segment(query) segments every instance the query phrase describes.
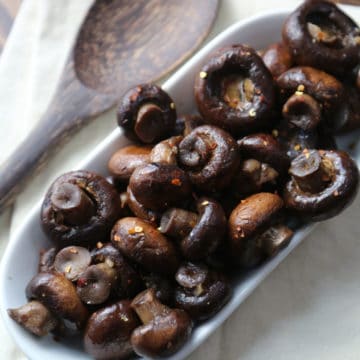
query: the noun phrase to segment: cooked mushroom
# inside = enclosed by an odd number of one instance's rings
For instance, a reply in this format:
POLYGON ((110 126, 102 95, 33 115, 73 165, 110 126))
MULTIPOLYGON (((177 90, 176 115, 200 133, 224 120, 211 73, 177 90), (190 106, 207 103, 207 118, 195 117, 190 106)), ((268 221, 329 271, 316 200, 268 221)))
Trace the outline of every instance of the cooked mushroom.
POLYGON ((154 163, 163 163, 173 165, 177 165, 177 161, 178 147, 179 144, 183 138, 182 136, 175 136, 168 139, 164 140, 156 145, 155 145, 150 154, 150 161, 154 163))
POLYGON ((286 71, 292 67, 293 63, 292 56, 288 49, 283 43, 279 42, 280 43, 275 43, 269 46, 264 52, 261 56, 263 61, 266 66, 270 71, 273 77, 276 78, 286 71))
POLYGON ((184 168, 187 172, 192 183, 200 189, 213 192, 221 189, 228 185, 240 161, 239 155, 235 140, 226 132, 214 126, 208 125, 204 125, 194 129, 190 134, 183 139, 179 145, 178 163, 180 167, 184 168))
POLYGON ((193 319, 200 320, 204 320, 212 316, 220 310, 229 299, 231 294, 230 285, 227 279, 222 274, 210 270, 206 265, 200 264, 186 263, 178 269, 175 277, 179 285, 175 291, 175 305, 179 308, 184 309, 193 319))
POLYGON ((177 166, 161 163, 154 163, 138 167, 133 173, 129 182, 129 188, 132 194, 139 203, 144 207, 153 210, 161 211, 173 205, 180 204, 191 195, 191 184, 189 178, 185 172, 177 166))
POLYGON ((44 336, 55 329, 59 325, 59 321, 41 302, 34 300, 16 309, 8 309, 7 311, 10 317, 18 323, 27 330, 32 333, 40 337, 44 336))
POLYGON ((144 143, 155 143, 171 135, 175 126, 176 116, 175 104, 166 92, 159 87, 153 84, 141 84, 129 90, 124 96, 117 112, 117 118, 119 126, 125 129, 125 134, 132 139, 139 140, 144 143))
POLYGON ((29 300, 38 300, 52 313, 56 316, 73 322, 80 328, 84 326, 88 318, 88 312, 78 296, 74 285, 60 273, 50 272, 47 273, 43 272, 34 276, 26 287, 26 295, 29 300))
POLYGON ((144 272, 141 276, 146 288, 148 289, 150 288, 154 289, 156 298, 162 303, 171 306, 173 302, 174 286, 175 285, 173 280, 155 273, 146 273, 144 272))
POLYGON ((293 177, 286 185, 284 190, 283 199, 287 208, 308 219, 314 221, 318 221, 327 219, 336 215, 351 203, 357 192, 359 179, 359 175, 357 167, 355 163, 348 154, 342 151, 311 150, 303 153, 292 161, 289 172, 293 177))
POLYGON ((348 72, 358 64, 360 59, 360 30, 356 23, 338 8, 333 2, 317 0, 315 1, 306 1, 290 14, 283 26, 283 41, 290 50, 294 59, 297 64, 312 66, 334 74, 341 75, 348 72))
POLYGON ((228 131, 233 135, 252 132, 264 127, 268 127, 272 125, 273 111, 275 104, 275 89, 272 76, 259 55, 251 48, 245 45, 239 44, 219 50, 201 69, 195 81, 195 99, 200 113, 207 122, 220 127, 228 131))
POLYGON ((111 157, 108 163, 108 169, 115 179, 120 181, 127 182, 133 172, 138 166, 146 164, 150 162, 150 155, 152 148, 148 146, 129 145, 116 151, 111 157))
POLYGON ((291 230, 287 232, 288 238, 279 240, 271 239, 272 235, 276 234, 283 239, 284 232, 271 229, 273 225, 277 225, 281 219, 279 216, 283 205, 283 201, 278 195, 270 193, 257 193, 241 201, 238 205, 232 212, 229 219, 230 255, 236 264, 245 267, 252 267, 257 265, 267 256, 272 253, 275 255, 276 251, 269 251, 269 242, 274 244, 279 243, 279 248, 286 245, 290 239, 292 234, 291 230))
POLYGON ((77 246, 69 246, 61 250, 56 254, 54 262, 54 269, 60 273, 62 273, 65 277, 71 281, 76 281, 80 276, 86 269, 90 265, 91 259, 90 252, 85 248, 77 246))
POLYGON ((75 171, 64 174, 55 180, 48 191, 42 205, 41 214, 42 226, 45 232, 55 243, 60 248, 71 245, 81 245, 88 246, 107 237, 113 225, 118 218, 121 210, 118 194, 114 188, 101 175, 86 171, 75 171))
POLYGON ((108 360, 113 359, 126 359, 133 353, 133 349, 130 343, 130 338, 133 331, 139 325, 139 321, 136 315, 130 307, 130 301, 126 300, 122 300, 114 304, 105 307, 93 313, 89 319, 86 328, 84 336, 84 345, 86 352, 96 359, 108 360))
POLYGON ((48 272, 53 270, 54 266, 53 266, 55 258, 56 255, 58 250, 57 251, 56 247, 52 247, 46 250, 44 249, 40 251, 40 254, 38 268, 38 272, 48 272))
POLYGON ((119 298, 130 298, 136 295, 141 289, 143 285, 140 276, 124 257, 122 255, 119 250, 114 247, 111 243, 104 244, 98 243, 96 248, 92 250, 91 255, 92 263, 95 264, 103 263, 110 267, 115 269, 116 273, 116 281, 113 286, 113 288, 119 298))
POLYGON ((175 134, 179 135, 186 136, 193 130, 197 127, 205 124, 205 122, 200 115, 182 115, 177 118, 175 126, 175 134))
POLYGON ((141 320, 144 325, 139 327, 134 330, 131 336, 131 343, 135 351, 138 355, 148 357, 169 356, 178 350, 188 338, 192 330, 192 322, 190 318, 184 310, 176 309, 172 309, 159 302, 155 295, 154 289, 147 289, 134 298, 131 305, 141 320))
POLYGON ((211 198, 203 197, 197 201, 197 207, 198 215, 181 209, 173 208, 164 213, 161 220, 160 229, 162 233, 176 237, 181 238, 180 247, 185 258, 192 260, 197 260, 206 258, 209 254, 215 251, 221 241, 222 241, 226 231, 226 218, 223 210, 220 204, 211 198))
POLYGON ((160 233, 161 232, 147 222, 135 217, 128 217, 121 219, 115 224, 111 234, 111 241, 114 247, 120 250, 122 254, 131 260, 140 265, 148 271, 163 274, 167 276, 174 274, 178 268, 179 262, 178 255, 172 243, 160 233))

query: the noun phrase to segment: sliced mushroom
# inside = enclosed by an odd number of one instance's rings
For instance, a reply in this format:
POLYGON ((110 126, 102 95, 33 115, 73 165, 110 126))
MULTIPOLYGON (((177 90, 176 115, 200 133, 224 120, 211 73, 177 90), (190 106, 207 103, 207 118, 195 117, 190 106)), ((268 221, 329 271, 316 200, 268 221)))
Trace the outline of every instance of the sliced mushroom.
POLYGON ((136 296, 132 301, 131 305, 141 320, 144 325, 139 327, 134 330, 131 336, 131 343, 137 355, 148 357, 169 356, 178 350, 189 337, 192 330, 192 321, 185 311, 178 309, 172 309, 159 302, 155 295, 154 289, 147 289, 136 296))
POLYGON ((130 338, 133 331, 139 325, 139 321, 136 315, 130 307, 130 301, 123 300, 103 308, 93 313, 89 319, 84 334, 84 343, 85 351, 93 357, 100 360, 119 359, 119 360, 128 358, 133 353, 133 349, 130 343, 130 338))
POLYGON ((186 263, 179 268, 175 277, 179 285, 175 291, 175 303, 177 307, 185 310, 193 319, 200 320, 204 320, 212 316, 220 310, 229 299, 231 294, 230 285, 227 279, 221 274, 211 270, 205 265, 186 263))

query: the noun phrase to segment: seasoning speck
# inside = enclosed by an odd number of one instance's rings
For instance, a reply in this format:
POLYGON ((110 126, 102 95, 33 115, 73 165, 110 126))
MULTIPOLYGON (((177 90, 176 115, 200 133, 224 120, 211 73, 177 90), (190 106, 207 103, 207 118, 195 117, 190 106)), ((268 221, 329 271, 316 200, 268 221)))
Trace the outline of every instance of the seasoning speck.
POLYGON ((75 248, 71 248, 70 251, 72 254, 77 254, 78 252, 75 248))
POLYGON ((301 148, 300 144, 296 144, 294 147, 295 152, 296 151, 299 151, 301 148))
POLYGON ((272 130, 272 134, 274 137, 278 137, 279 133, 277 129, 273 129, 275 130, 272 130))
POLYGON ((205 79, 207 77, 207 73, 203 71, 201 71, 199 75, 201 77, 199 78, 205 79))
POLYGON ((249 114, 250 117, 255 117, 256 116, 256 112, 255 109, 251 108, 253 109, 250 109, 249 114))
POLYGON ((135 230, 136 233, 140 233, 143 232, 143 228, 140 226, 135 226, 134 230, 135 230))
POLYGON ((171 102, 170 104, 170 108, 173 109, 175 109, 175 103, 171 102))
POLYGON ((103 247, 103 243, 101 242, 97 242, 96 246, 99 250, 100 249, 103 247))
POLYGON ((65 267, 65 271, 66 273, 70 273, 71 269, 71 266, 69 265, 65 267))
POLYGON ((204 206, 208 205, 209 203, 210 202, 206 200, 202 202, 201 205, 204 206))
POLYGON ((180 179, 176 178, 175 178, 171 180, 171 184, 175 185, 176 186, 181 186, 181 184, 182 184, 180 179))
POLYGON ((121 240, 120 236, 116 234, 114 236, 114 241, 118 241, 117 242, 121 240))

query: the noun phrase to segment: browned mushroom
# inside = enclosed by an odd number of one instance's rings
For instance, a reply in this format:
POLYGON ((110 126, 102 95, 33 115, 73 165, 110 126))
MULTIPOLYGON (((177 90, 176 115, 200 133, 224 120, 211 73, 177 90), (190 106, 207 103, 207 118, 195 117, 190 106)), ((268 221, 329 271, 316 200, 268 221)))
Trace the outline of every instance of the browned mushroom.
POLYGON ((128 217, 119 220, 115 225, 111 234, 111 243, 126 257, 142 266, 147 270, 168 275, 174 274, 179 265, 179 259, 175 248, 171 242, 160 233, 161 232, 147 222, 135 217, 128 217))
POLYGON ((289 172, 293 177, 286 185, 283 196, 285 204, 287 208, 308 219, 314 221, 320 221, 335 216, 352 202, 357 192, 359 179, 359 175, 357 167, 355 163, 348 154, 342 151, 311 150, 303 153, 292 161, 289 172))
POLYGON ((287 47, 283 43, 279 42, 280 43, 275 43, 269 46, 264 52, 261 56, 264 63, 270 71, 274 78, 276 78, 286 71, 292 67, 293 63, 292 55, 287 47))
POLYGON ((258 265, 265 257, 275 253, 289 243, 292 233, 290 229, 284 238, 284 231, 268 230, 282 219, 278 217, 283 206, 283 201, 278 195, 270 193, 257 193, 241 201, 231 214, 229 220, 230 254, 235 264, 245 267, 252 267, 258 265), (281 237, 281 241, 274 240, 271 236, 275 233, 281 237), (269 241, 273 246, 277 243, 277 250, 273 248, 271 252, 269 250, 269 241))
POLYGON ((210 270, 206 265, 200 264, 186 263, 180 267, 176 274, 176 279, 179 284, 175 291, 175 303, 177 307, 185 310, 193 319, 200 320, 204 320, 212 316, 220 310, 229 299, 231 294, 230 285, 225 276, 217 272, 210 270))
POLYGON ((185 258, 192 260, 197 260, 205 258, 211 253, 215 251, 218 246, 223 239, 226 231, 226 218, 223 210, 220 204, 212 199, 203 197, 197 200, 197 208, 198 214, 175 208, 170 209, 163 214, 160 226, 160 231, 165 234, 181 239, 180 243, 180 247, 185 258))
POLYGON ((337 7, 333 2, 317 0, 307 0, 293 12, 288 17, 283 26, 283 41, 290 50, 294 59, 297 64, 312 66, 334 74, 341 75, 352 70, 359 63, 360 57, 360 30, 356 23, 337 7))
POLYGON ((156 145, 155 145, 150 154, 150 161, 153 163, 163 163, 173 165, 177 165, 177 161, 178 147, 179 144, 183 138, 182 136, 175 136, 168 139, 164 140, 156 145))
POLYGON ((108 163, 108 169, 115 179, 120 181, 127 182, 133 172, 138 166, 146 164, 150 162, 150 153, 152 149, 151 147, 147 146, 130 145, 116 151, 111 157, 108 163))
POLYGON ((126 359, 134 352, 130 343, 130 338, 133 331, 139 325, 139 321, 136 315, 130 307, 130 301, 123 300, 99 310, 93 313, 89 319, 85 330, 84 339, 84 345, 86 352, 96 359, 108 360, 113 359, 126 359))
POLYGON ((195 81, 195 99, 200 113, 207 122, 227 130, 234 135, 256 131, 263 127, 271 126, 275 101, 275 89, 271 73, 266 67, 261 58, 253 49, 245 45, 239 44, 221 49, 202 67, 195 81))
POLYGON ((176 309, 172 309, 159 302, 155 295, 154 289, 147 289, 134 298, 131 305, 141 320, 144 325, 139 327, 134 330, 131 336, 131 343, 136 353, 141 356, 150 357, 169 356, 178 350, 188 338, 192 330, 192 322, 190 318, 184 310, 176 309))
POLYGON ((118 195, 115 189, 101 175, 86 171, 75 171, 64 174, 55 180, 48 191, 42 205, 41 214, 42 226, 45 232, 58 247, 63 247, 71 245, 81 245, 88 246, 107 237, 113 225, 118 218, 121 210, 118 195))
POLYGON ((54 269, 60 273, 61 273, 68 279, 75 282, 86 269, 90 264, 91 260, 91 256, 89 251, 85 248, 77 246, 69 246, 61 250, 56 254, 54 262, 54 269))
POLYGON ((34 300, 16 309, 8 309, 7 311, 10 317, 18 323, 27 330, 32 333, 40 337, 44 336, 58 327, 59 323, 59 319, 54 316, 41 302, 34 300))
POLYGON ((144 143, 154 143, 166 138, 172 134, 176 119, 176 112, 174 103, 167 93, 157 86, 153 84, 141 84, 129 90, 124 96, 117 112, 117 118, 119 126, 125 129, 125 134, 132 139, 139 140, 144 143))
POLYGON ((43 272, 34 276, 26 287, 26 295, 29 300, 37 300, 39 301, 56 316, 73 322, 80 328, 84 326, 88 318, 88 312, 78 296, 74 285, 60 273, 47 273, 43 272))
POLYGON ((238 151, 235 140, 226 132, 214 126, 208 125, 204 125, 194 129, 191 133, 182 140, 179 146, 178 162, 180 166, 186 170, 192 183, 200 189, 213 192, 221 189, 230 183, 232 177, 235 172, 240 160, 238 151))
POLYGON ((191 184, 187 175, 183 170, 176 166, 162 163, 154 163, 138 167, 131 176, 129 183, 129 188, 132 194, 139 203, 144 207, 153 210, 163 210, 170 206, 181 203, 191 195, 191 184))

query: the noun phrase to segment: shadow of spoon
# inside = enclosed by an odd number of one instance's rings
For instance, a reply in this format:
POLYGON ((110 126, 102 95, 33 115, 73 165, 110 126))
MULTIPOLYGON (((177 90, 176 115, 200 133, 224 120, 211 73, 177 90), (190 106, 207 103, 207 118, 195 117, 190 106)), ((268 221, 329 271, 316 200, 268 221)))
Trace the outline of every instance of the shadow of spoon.
POLYGON ((55 96, 48 109, 34 129, 0 168, 0 212, 7 205, 11 204, 17 194, 33 172, 46 164, 49 154, 92 118, 113 106, 127 89, 139 83, 153 81, 167 74, 188 57, 197 48, 207 35, 216 16, 219 0, 136 0, 97 0, 89 11, 81 27, 72 52, 61 76, 55 96))

